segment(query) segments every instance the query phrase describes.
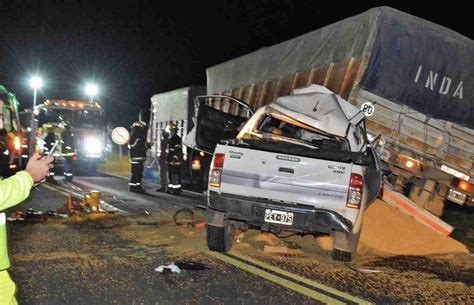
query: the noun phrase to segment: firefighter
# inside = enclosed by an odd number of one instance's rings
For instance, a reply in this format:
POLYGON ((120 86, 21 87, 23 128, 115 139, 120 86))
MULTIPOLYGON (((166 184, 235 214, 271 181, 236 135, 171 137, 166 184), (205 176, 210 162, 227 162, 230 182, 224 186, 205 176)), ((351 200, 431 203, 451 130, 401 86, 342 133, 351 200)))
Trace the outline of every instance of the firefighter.
MULTIPOLYGON (((45 126, 46 131, 46 135, 44 139, 44 147, 43 154, 48 155, 51 151, 54 147, 56 143, 56 137, 54 131, 54 127, 49 124, 45 126)), ((50 172, 48 178, 47 176, 47 181, 53 183, 57 182, 54 178, 55 174, 54 166, 50 168, 50 172)), ((53 152, 52 151, 51 156, 53 152)))
POLYGON ((129 188, 131 192, 144 193, 144 189, 143 189, 141 184, 143 175, 143 165, 145 161, 146 157, 146 151, 147 147, 146 138, 146 122, 138 121, 133 123, 128 147, 129 151, 131 166, 131 176, 129 184, 129 188))
POLYGON ((170 193, 175 194, 179 194, 181 191, 181 167, 183 162, 182 141, 181 137, 177 134, 177 130, 176 126, 172 125, 170 131, 171 136, 168 143, 168 153, 167 158, 168 164, 169 180, 168 189, 170 193))
POLYGON ((66 124, 63 131, 61 135, 62 145, 62 154, 65 158, 64 163, 64 169, 63 173, 66 181, 71 182, 73 179, 73 160, 75 153, 75 144, 74 135, 71 130, 71 126, 68 124, 66 124))
POLYGON ((160 143, 160 154, 159 158, 160 174, 160 181, 161 187, 155 191, 159 192, 167 192, 168 190, 168 170, 167 159, 168 147, 169 137, 168 132, 164 129, 163 128, 161 136, 162 135, 160 143))

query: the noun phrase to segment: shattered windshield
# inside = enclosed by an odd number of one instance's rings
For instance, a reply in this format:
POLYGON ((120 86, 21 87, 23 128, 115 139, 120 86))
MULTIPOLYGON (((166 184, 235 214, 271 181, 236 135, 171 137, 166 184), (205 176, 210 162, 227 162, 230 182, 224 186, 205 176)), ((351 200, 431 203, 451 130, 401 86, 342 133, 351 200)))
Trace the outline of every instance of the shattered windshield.
POLYGON ((339 149, 345 151, 349 151, 349 146, 347 140, 307 128, 304 128, 302 124, 296 124, 290 120, 286 120, 282 117, 277 118, 273 115, 267 114, 262 119, 258 125, 257 130, 259 132, 265 137, 274 137, 286 141, 290 141, 305 145, 308 145, 320 148, 321 147, 325 147, 339 149))

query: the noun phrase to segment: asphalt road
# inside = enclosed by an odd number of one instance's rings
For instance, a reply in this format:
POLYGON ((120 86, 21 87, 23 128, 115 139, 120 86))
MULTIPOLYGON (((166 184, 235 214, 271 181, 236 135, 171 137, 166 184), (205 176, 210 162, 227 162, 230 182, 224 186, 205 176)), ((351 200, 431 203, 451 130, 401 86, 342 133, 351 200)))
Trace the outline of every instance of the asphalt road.
MULTIPOLYGON (((128 180, 107 176, 90 177, 76 177, 73 184, 59 181, 58 185, 47 185, 36 188, 20 209, 53 210, 66 204, 65 192, 80 193, 94 189, 109 193, 110 204, 124 212, 126 217, 99 219, 95 221, 53 221, 29 225, 19 222, 9 223, 10 249, 12 264, 11 273, 19 288, 18 299, 21 304, 287 304, 307 304, 402 303, 413 302, 430 303, 442 301, 467 304, 474 298, 472 256, 461 257, 459 265, 453 265, 448 261, 435 258, 407 257, 387 258, 383 257, 363 258, 350 265, 332 262, 329 252, 315 249, 312 238, 293 239, 303 246, 296 255, 266 254, 262 244, 277 243, 267 235, 264 240, 257 232, 241 233, 229 256, 207 251, 204 229, 175 225, 169 216, 182 207, 204 206, 203 194, 185 192, 179 196, 154 192, 154 185, 146 185, 149 194, 128 193, 128 180), (162 274, 155 271, 155 267, 172 262, 182 267, 181 273, 162 274)), ((196 218, 203 219, 201 208, 194 208, 196 218)))

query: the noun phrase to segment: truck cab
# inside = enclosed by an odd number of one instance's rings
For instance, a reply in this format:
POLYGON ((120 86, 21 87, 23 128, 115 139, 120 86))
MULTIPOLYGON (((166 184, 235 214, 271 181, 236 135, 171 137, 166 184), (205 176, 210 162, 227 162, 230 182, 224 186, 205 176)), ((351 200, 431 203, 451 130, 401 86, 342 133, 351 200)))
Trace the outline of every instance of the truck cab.
POLYGON ((66 125, 70 125, 74 138, 74 159, 76 163, 82 163, 86 165, 88 170, 95 171, 96 164, 105 162, 110 146, 106 131, 105 113, 100 104, 93 102, 76 101, 54 100, 47 100, 35 109, 35 113, 38 119, 39 130, 43 129, 43 134, 41 134, 37 142, 41 151, 41 140, 45 135, 46 126, 54 130, 55 138, 60 142, 53 154, 58 164, 62 163, 65 153, 65 147, 62 146, 61 135, 66 125))

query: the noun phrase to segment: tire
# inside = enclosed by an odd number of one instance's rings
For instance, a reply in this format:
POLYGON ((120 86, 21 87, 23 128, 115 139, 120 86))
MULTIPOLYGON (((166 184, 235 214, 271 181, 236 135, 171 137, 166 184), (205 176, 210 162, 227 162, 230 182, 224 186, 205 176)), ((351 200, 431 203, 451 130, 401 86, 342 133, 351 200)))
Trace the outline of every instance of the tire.
POLYGON ((235 229, 233 225, 227 223, 222 227, 214 226, 207 223, 207 243, 209 250, 224 253, 228 252, 231 248, 233 244, 234 238, 235 229))
POLYGON ((332 237, 333 235, 333 244, 332 257, 334 261, 348 262, 352 261, 356 257, 357 248, 360 236, 360 232, 353 234, 348 234, 341 232, 333 232, 332 237))
POLYGON ((332 256, 331 254, 333 260, 343 262, 350 262, 352 259, 352 253, 347 251, 343 251, 338 249, 333 249, 332 254, 332 256))

